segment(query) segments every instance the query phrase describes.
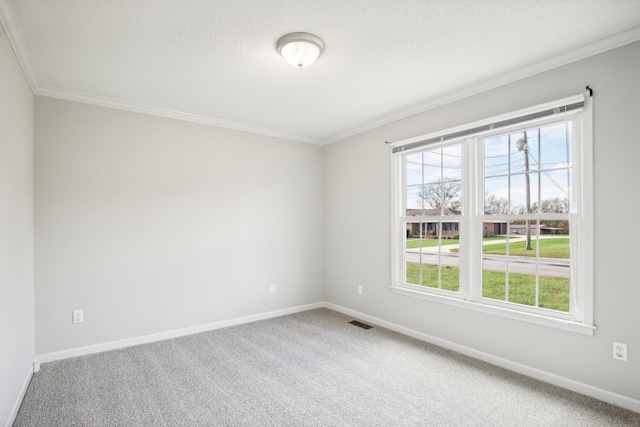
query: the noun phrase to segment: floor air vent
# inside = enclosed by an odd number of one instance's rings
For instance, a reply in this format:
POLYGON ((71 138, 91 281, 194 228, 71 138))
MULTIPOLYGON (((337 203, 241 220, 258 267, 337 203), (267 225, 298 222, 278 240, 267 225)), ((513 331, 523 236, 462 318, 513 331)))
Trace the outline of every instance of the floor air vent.
POLYGON ((357 321, 358 320, 354 320, 349 322, 348 323, 361 328, 364 329, 371 329, 372 327, 373 326, 357 321))

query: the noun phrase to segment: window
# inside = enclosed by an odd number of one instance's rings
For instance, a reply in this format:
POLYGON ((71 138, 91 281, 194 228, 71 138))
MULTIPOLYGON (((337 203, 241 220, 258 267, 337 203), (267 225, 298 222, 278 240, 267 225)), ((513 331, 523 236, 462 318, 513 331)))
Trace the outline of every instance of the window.
POLYGON ((592 335, 592 228, 591 205, 592 183, 591 98, 580 95, 507 115, 393 144, 394 232, 392 291, 504 316, 592 335))
POLYGON ((406 217, 415 217, 405 221, 407 231, 406 235, 405 270, 404 279, 406 283, 457 292, 459 286, 458 271, 458 256, 447 251, 444 239, 450 240, 454 236, 452 232, 454 228, 451 221, 457 219, 461 215, 462 144, 453 144, 448 146, 422 150, 407 155, 404 162, 406 174, 406 217), (413 233, 414 230, 424 230, 425 222, 427 233, 413 233))

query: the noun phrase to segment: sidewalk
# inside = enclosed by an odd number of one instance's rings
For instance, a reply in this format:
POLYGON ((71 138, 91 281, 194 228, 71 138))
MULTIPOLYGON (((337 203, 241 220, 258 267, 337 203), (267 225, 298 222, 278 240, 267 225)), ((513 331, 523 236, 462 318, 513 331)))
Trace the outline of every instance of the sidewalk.
MULTIPOLYGON (((450 244, 452 245, 443 244, 445 245, 410 249, 405 250, 410 253, 437 254, 446 254, 457 257, 458 253, 451 253, 452 249, 459 249, 460 244, 450 244)), ((551 264, 570 265, 570 259, 555 258, 544 258, 540 257, 538 260, 546 264, 551 264)), ((499 240, 493 240, 483 241, 483 246, 497 244, 506 244, 507 238, 499 240)), ((483 259, 492 259, 499 260, 504 259, 507 255, 497 255, 488 254, 483 255, 483 259)), ((526 237, 521 235, 517 235, 515 236, 509 236, 509 243, 524 241, 526 237)), ((515 261, 519 259, 525 261, 533 259, 535 257, 509 255, 509 259, 515 261)), ((538 236, 542 239, 565 238, 568 236, 549 235, 551 236, 538 236)), ((445 238, 443 242, 447 241, 445 238)))
MULTIPOLYGON (((451 253, 451 249, 459 249, 459 244, 444 244, 440 246, 434 246, 419 248, 407 249, 406 252, 419 253, 451 253)), ((487 245, 498 244, 504 244, 508 241, 506 238, 502 240, 493 240, 483 241, 483 246, 487 245)), ((525 236, 509 236, 509 241, 511 243, 525 240, 525 236)), ((444 239, 441 241, 445 242, 448 240, 444 239)), ((429 240, 435 240, 434 238, 429 240)))

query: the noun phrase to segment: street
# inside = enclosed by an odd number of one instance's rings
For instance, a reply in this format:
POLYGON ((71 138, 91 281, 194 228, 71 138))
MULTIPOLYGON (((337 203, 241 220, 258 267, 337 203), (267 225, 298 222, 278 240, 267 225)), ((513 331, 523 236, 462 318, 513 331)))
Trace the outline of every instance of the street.
MULTIPOLYGON (((508 266, 509 272, 535 275, 537 269, 539 276, 548 276, 555 277, 570 278, 569 259, 553 258, 541 258, 536 266, 536 257, 509 256, 508 261, 508 266)), ((405 255, 405 261, 417 263, 421 262, 425 264, 437 264, 440 259, 440 264, 446 266, 459 266, 459 253, 455 252, 451 252, 451 249, 458 249, 460 245, 444 245, 440 247, 441 253, 438 254, 439 247, 426 247, 421 249, 407 249, 405 255)), ((488 255, 483 257, 482 265, 483 270, 501 271, 505 271, 507 258, 506 256, 496 255, 488 255)), ((504 243, 499 241, 489 241, 482 244, 485 245, 491 244, 504 243)), ((511 241, 515 240, 512 236, 511 241)))
MULTIPOLYGON (((509 257, 509 271, 515 273, 529 274, 531 275, 535 274, 537 266, 539 276, 547 276, 569 278, 570 276, 569 260, 561 259, 541 259, 539 264, 536 266, 534 257, 509 257)), ((459 266, 459 255, 456 253, 447 253, 443 254, 439 257, 438 254, 413 252, 407 251, 405 255, 405 260, 409 262, 429 264, 438 264, 438 258, 440 258, 440 264, 446 266, 459 266)), ((507 258, 504 256, 489 256, 483 257, 482 266, 483 270, 505 271, 506 266, 505 262, 507 258)))

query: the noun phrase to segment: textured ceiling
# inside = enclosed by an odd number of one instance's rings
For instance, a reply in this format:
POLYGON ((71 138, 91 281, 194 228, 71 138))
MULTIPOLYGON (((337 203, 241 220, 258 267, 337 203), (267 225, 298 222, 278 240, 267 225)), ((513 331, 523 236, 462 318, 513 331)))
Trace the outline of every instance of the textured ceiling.
POLYGON ((640 39, 640 0, 322 0, 192 0, 188 1, 154 0, 0 0, 0 18, 36 94, 116 107, 314 143, 328 143, 391 120, 414 114, 444 101, 464 96, 601 51, 640 39), (278 37, 294 31, 311 32, 323 39, 327 47, 317 62, 308 68, 296 69, 284 61, 274 49, 278 37))

